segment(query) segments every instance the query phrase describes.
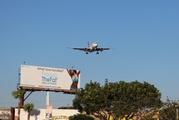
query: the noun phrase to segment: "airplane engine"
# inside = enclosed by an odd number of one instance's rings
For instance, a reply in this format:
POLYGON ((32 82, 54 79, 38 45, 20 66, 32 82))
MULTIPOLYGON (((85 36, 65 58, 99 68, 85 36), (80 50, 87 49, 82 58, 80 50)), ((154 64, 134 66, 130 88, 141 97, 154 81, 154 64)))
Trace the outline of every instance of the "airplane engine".
POLYGON ((104 50, 101 48, 100 51, 101 52, 104 50))

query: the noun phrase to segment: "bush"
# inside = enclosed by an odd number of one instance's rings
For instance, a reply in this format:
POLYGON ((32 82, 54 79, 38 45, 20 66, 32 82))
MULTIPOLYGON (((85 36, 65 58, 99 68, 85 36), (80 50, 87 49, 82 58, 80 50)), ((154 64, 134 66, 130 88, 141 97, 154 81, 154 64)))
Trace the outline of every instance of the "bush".
POLYGON ((69 120, 94 120, 94 118, 90 116, 83 114, 79 114, 71 116, 70 115, 69 120))

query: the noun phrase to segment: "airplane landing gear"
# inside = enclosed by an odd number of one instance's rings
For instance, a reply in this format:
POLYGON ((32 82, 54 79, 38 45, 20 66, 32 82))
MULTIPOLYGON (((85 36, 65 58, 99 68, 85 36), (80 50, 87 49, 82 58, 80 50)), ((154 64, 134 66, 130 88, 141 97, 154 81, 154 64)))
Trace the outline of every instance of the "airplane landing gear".
POLYGON ((85 53, 88 54, 88 52, 85 53))
POLYGON ((98 50, 96 53, 97 54, 99 54, 98 50))

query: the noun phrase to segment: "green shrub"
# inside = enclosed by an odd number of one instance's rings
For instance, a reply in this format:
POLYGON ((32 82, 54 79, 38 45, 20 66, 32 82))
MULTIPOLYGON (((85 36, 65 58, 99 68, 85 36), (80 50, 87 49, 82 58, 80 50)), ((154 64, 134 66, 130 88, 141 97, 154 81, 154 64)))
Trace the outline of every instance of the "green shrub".
POLYGON ((79 114, 71 116, 70 115, 69 120, 94 120, 94 118, 90 116, 83 114, 79 114))

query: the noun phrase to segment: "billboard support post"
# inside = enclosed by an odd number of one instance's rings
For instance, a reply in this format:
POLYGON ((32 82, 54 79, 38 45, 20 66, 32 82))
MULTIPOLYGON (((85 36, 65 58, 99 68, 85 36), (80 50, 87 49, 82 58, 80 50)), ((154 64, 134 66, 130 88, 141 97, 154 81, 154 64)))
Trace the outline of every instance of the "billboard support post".
POLYGON ((32 93, 33 92, 35 91, 31 91, 26 97, 26 99, 25 97, 23 101, 25 101, 32 93))
POLYGON ((49 91, 45 92, 47 93, 46 98, 46 105, 50 105, 50 98, 49 91))
MULTIPOLYGON (((50 104, 50 92, 49 91, 45 92, 47 93, 46 96, 46 120, 51 120, 52 118, 52 112, 49 113, 48 114, 47 109, 50 109, 47 107, 51 106, 50 104)), ((52 111, 52 107, 51 107, 51 111, 52 111)))

